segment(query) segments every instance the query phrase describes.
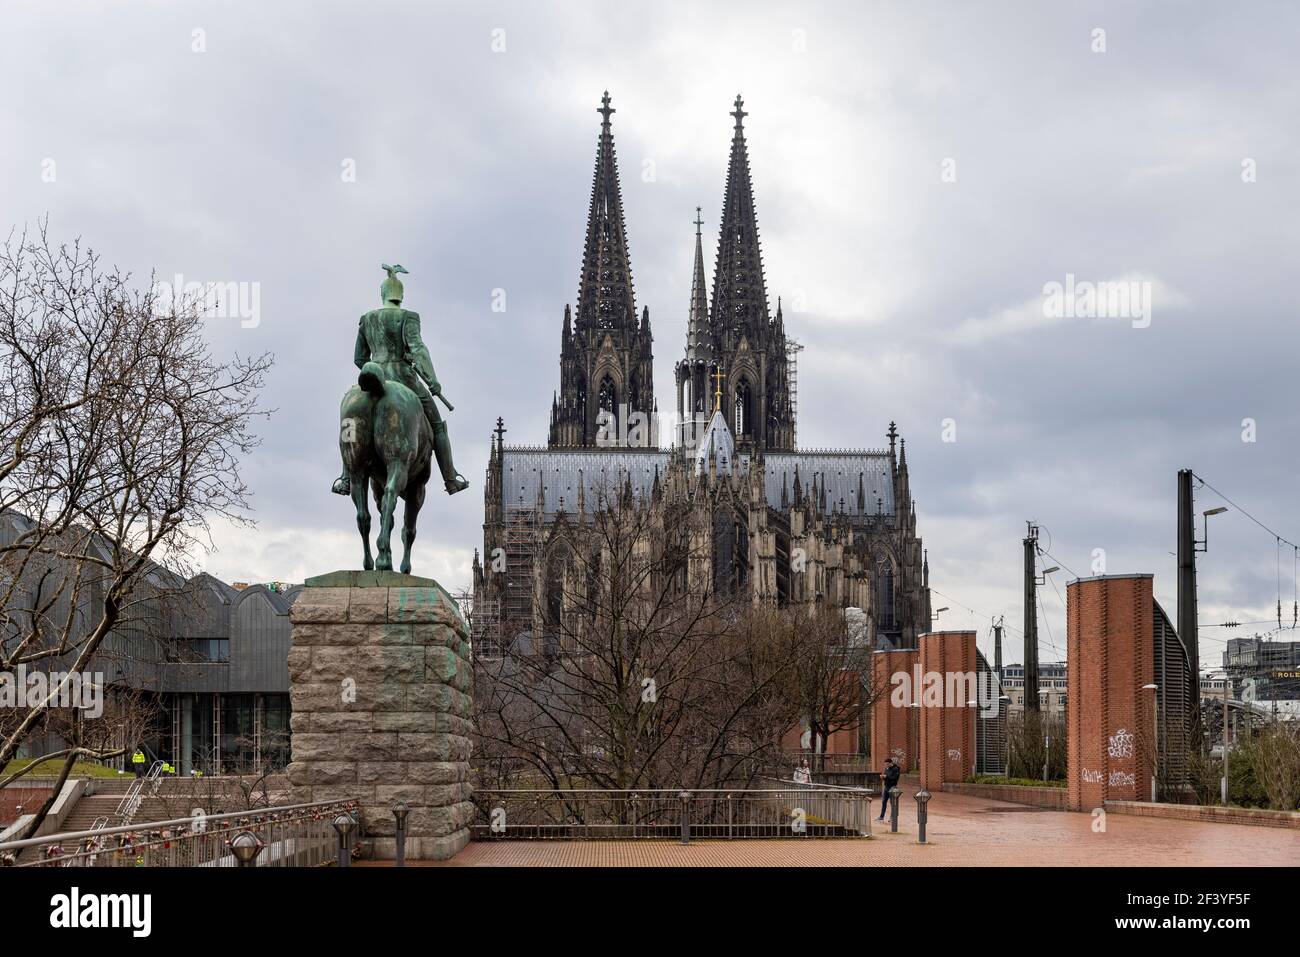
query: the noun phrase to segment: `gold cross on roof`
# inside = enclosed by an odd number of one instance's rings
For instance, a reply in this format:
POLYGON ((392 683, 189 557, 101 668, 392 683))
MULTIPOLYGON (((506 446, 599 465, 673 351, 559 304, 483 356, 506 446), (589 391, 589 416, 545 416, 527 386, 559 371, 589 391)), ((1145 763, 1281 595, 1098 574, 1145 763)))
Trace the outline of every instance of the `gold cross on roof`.
POLYGON ((719 366, 715 371, 714 375, 715 381, 715 404, 714 411, 720 411, 722 395, 721 380, 725 377, 719 366))

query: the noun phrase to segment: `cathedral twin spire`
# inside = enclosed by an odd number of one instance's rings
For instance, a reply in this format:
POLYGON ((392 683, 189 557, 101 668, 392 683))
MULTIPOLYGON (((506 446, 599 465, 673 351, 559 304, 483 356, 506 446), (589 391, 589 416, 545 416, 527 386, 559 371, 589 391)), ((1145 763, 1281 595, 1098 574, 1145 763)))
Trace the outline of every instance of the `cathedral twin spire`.
MULTIPOLYGON (((787 384, 785 343, 780 313, 774 323, 769 314, 743 120, 743 100, 737 95, 732 113, 734 124, 717 249, 711 309, 704 263, 700 208, 695 209, 696 242, 687 325, 686 358, 677 368, 678 408, 683 420, 712 410, 706 377, 720 367, 729 382, 721 410, 740 450, 793 449, 793 413, 787 384)), ((614 110, 607 90, 597 111, 601 119, 576 310, 565 309, 561 353, 561 384, 553 402, 549 445, 554 448, 599 446, 603 425, 610 416, 654 415, 651 335, 648 309, 637 320, 631 267, 611 121, 614 110)))

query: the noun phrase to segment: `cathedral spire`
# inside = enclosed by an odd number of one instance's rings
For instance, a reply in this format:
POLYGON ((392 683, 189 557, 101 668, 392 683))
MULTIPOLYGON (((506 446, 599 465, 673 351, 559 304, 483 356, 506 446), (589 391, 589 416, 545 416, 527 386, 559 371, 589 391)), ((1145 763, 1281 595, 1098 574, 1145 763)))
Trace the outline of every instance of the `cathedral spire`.
POLYGON ((746 143, 743 132, 743 99, 738 95, 731 115, 736 119, 728 167, 713 292, 712 324, 715 337, 722 338, 730 332, 748 334, 753 347, 760 347, 769 319, 757 223, 746 143))
POLYGON ((602 116, 587 227, 579 291, 576 322, 578 330, 609 328, 636 329, 637 323, 632 278, 610 116, 615 113, 607 90, 597 110, 602 116))
POLYGON ((708 338, 709 340, 708 289, 704 266, 701 229, 703 222, 700 215, 701 207, 696 206, 697 216, 693 222, 696 228, 695 237, 695 250, 690 303, 688 315, 688 330, 686 354, 688 360, 707 357, 709 353, 708 338))

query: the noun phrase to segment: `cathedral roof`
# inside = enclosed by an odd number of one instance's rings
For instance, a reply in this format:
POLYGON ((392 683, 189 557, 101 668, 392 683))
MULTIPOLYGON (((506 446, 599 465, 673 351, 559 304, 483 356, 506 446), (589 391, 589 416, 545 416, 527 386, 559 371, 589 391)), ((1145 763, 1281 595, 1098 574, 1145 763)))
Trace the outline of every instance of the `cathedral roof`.
MULTIPOLYGON (((614 496, 629 482, 636 500, 649 500, 657 473, 666 472, 672 454, 667 450, 633 449, 558 449, 507 447, 502 452, 502 498, 504 507, 536 507, 540 495, 545 519, 562 510, 576 513, 580 475, 586 509, 594 508, 601 493, 614 496)), ((894 518, 895 503, 889 453, 882 451, 814 451, 768 452, 763 455, 765 499, 771 508, 782 510, 782 488, 794 489, 796 473, 807 495, 816 480, 819 500, 812 504, 820 509, 823 490, 826 512, 836 511, 842 499, 849 518, 864 514, 869 517, 880 511, 889 521, 894 518), (858 490, 861 486, 865 507, 858 509, 858 490)), ((725 449, 732 472, 748 473, 752 459, 747 453, 736 454, 724 421, 715 433, 712 420, 699 449, 725 449)), ((693 457, 698 470, 700 456, 693 457)), ((719 472, 724 469, 719 456, 719 472)))
POLYGON ((666 450, 634 449, 569 449, 559 450, 506 447, 502 455, 502 500, 505 507, 535 507, 540 497, 547 518, 562 509, 570 513, 576 512, 580 476, 587 509, 595 508, 600 495, 616 496, 628 481, 637 500, 649 499, 657 469, 662 472, 667 466, 669 454, 666 450))
POLYGON ((820 497, 823 490, 827 511, 835 511, 842 499, 845 511, 852 517, 858 514, 858 491, 861 483, 865 501, 863 511, 868 516, 876 514, 878 508, 887 517, 892 517, 895 509, 892 472, 889 454, 883 451, 810 451, 778 452, 770 451, 764 454, 764 491, 768 504, 779 508, 783 484, 788 488, 794 488, 796 472, 804 488, 810 488, 815 477, 819 491, 819 500, 814 504, 820 507, 820 497))

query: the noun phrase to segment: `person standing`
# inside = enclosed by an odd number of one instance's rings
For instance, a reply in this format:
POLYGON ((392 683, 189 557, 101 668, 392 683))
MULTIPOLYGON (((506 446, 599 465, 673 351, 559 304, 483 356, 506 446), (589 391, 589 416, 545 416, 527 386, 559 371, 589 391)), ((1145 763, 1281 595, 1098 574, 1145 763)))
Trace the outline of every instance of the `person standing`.
POLYGON ((877 820, 883 821, 889 804, 890 796, 890 790, 897 785, 901 775, 901 768, 892 757, 887 757, 882 772, 882 802, 880 814, 877 820))

